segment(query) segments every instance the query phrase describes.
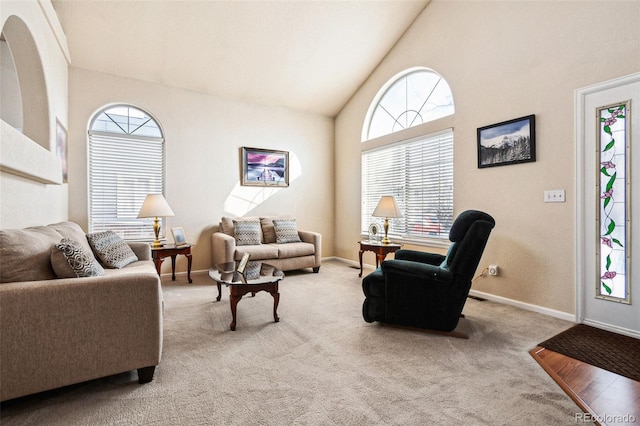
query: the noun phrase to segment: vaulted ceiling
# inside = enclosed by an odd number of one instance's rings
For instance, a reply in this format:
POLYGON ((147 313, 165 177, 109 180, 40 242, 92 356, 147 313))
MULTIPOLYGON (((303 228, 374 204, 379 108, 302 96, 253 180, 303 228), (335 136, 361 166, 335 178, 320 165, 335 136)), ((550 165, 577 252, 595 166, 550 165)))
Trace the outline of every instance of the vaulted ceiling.
POLYGON ((72 66, 266 105, 275 105, 334 117, 425 8, 430 0, 413 0, 237 1, 135 1, 100 1, 52 0, 67 38, 72 66))

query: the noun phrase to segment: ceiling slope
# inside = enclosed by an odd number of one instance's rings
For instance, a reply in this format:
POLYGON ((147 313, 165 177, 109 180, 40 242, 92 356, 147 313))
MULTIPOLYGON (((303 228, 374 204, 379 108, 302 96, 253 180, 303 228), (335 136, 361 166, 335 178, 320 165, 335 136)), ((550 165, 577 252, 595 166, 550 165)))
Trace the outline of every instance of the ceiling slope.
POLYGON ((427 5, 428 1, 381 0, 377 1, 101 1, 52 0, 53 4, 67 38, 73 67, 102 72, 261 104, 275 105, 334 117, 427 5))

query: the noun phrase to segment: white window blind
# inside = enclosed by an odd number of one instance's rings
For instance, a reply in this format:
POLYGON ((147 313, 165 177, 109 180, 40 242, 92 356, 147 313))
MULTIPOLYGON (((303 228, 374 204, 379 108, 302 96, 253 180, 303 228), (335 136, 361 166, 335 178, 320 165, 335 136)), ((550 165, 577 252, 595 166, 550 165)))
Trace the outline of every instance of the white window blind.
POLYGON ((448 233, 453 221, 453 130, 448 130, 409 141, 362 152, 362 232, 366 233, 370 223, 381 223, 380 219, 371 216, 382 195, 394 195, 403 214, 403 218, 391 219, 389 234, 409 240, 438 239, 448 239, 448 233))
POLYGON ((135 136, 128 134, 112 134, 105 132, 89 131, 89 232, 112 230, 125 239, 154 239, 153 219, 137 219, 138 213, 147 193, 164 193, 164 142, 162 138, 135 136))

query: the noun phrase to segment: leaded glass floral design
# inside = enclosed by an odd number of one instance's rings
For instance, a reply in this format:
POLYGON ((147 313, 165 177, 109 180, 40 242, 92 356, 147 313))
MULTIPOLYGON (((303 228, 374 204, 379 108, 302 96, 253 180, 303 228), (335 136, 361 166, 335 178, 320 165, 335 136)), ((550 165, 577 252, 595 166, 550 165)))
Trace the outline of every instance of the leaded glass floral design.
POLYGON ((597 222, 599 239, 599 259, 600 265, 596 297, 626 303, 630 303, 630 295, 628 279, 630 234, 627 221, 629 204, 628 199, 630 192, 628 187, 630 183, 627 173, 629 168, 628 128, 627 124, 628 106, 626 102, 600 108, 597 110, 599 126, 598 144, 599 150, 599 179, 597 180, 599 203, 597 222))

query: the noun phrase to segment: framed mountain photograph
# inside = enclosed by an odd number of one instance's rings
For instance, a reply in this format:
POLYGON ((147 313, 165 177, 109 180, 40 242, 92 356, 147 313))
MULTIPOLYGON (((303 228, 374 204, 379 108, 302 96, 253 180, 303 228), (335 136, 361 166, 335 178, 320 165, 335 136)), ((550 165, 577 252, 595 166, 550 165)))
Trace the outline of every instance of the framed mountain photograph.
POLYGON ((535 115, 527 116, 491 125, 483 127, 477 129, 478 157, 478 168, 482 168, 535 161, 535 115))

